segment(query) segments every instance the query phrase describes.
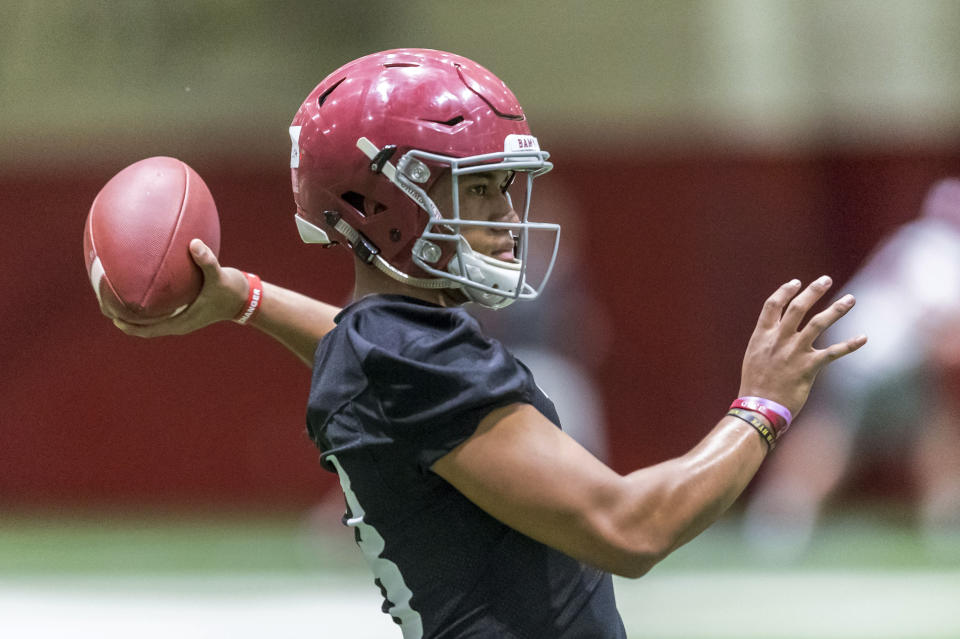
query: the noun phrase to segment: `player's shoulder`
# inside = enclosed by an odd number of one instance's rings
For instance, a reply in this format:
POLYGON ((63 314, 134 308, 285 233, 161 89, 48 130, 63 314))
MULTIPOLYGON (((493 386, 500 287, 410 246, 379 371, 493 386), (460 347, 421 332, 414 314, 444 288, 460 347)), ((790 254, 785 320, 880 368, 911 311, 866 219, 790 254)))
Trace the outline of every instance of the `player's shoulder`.
POLYGON ((350 323, 356 326, 358 322, 376 323, 381 322, 391 322, 434 325, 438 323, 449 322, 468 315, 458 307, 445 307, 417 298, 396 294, 374 294, 365 296, 344 308, 335 318, 336 324, 350 323))
POLYGON ((482 333, 478 321, 460 307, 444 307, 414 298, 398 295, 372 295, 363 298, 345 308, 337 317, 335 333, 365 351, 370 349, 417 357, 422 357, 447 349, 486 345, 489 341, 482 333))

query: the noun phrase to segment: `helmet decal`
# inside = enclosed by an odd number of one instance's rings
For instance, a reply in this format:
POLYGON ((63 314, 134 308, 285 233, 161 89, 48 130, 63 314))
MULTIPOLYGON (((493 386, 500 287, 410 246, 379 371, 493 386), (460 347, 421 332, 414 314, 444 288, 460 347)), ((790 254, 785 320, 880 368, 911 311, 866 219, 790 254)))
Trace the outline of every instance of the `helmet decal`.
POLYGON ((504 152, 534 151, 541 151, 537 139, 531 135, 508 134, 504 140, 504 152))

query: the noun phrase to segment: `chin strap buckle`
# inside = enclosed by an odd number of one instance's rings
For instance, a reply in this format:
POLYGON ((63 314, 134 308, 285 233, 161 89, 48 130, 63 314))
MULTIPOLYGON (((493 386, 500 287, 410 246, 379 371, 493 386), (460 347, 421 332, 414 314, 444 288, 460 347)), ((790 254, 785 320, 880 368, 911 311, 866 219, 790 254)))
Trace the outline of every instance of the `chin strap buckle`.
POLYGON ((355 254, 365 263, 372 263, 379 253, 378 247, 361 233, 354 229, 342 219, 340 214, 335 211, 324 211, 324 215, 326 223, 338 231, 347 238, 355 254))

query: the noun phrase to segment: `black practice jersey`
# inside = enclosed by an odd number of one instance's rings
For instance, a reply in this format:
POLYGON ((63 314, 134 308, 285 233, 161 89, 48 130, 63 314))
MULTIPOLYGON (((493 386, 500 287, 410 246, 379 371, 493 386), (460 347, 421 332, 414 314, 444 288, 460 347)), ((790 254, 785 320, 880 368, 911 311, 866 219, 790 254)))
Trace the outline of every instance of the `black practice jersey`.
POLYGON ((369 296, 344 309, 336 318, 337 327, 321 340, 316 356, 307 417, 309 433, 321 450, 323 467, 338 473, 348 506, 343 522, 352 529, 384 598, 383 610, 400 625, 404 639, 476 638, 517 639, 619 639, 627 636, 615 605, 611 576, 519 533, 485 513, 430 469, 433 463, 469 437, 492 409, 519 402, 529 403, 560 427, 552 402, 538 389, 529 370, 498 342, 483 335, 476 320, 461 308, 446 308, 402 296, 369 296))

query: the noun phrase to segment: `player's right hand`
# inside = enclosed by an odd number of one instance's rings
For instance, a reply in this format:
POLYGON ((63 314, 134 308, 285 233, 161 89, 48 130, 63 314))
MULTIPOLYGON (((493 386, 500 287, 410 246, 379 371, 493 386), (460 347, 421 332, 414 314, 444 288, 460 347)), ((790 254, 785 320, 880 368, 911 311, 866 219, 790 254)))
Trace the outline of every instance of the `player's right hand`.
POLYGON ((824 331, 849 311, 856 304, 853 295, 845 295, 814 316, 801 328, 801 323, 814 304, 828 291, 833 281, 827 276, 823 276, 802 290, 799 280, 793 280, 779 287, 765 302, 754 331, 747 346, 742 368, 740 396, 757 396, 772 400, 784 405, 796 416, 806 401, 815 378, 821 369, 830 362, 854 352, 866 343, 867 337, 863 335, 819 349, 814 348, 814 344, 824 331))
POLYGON ((181 335, 189 333, 216 322, 234 318, 246 302, 248 284, 247 279, 239 269, 221 266, 212 250, 199 239, 193 239, 189 246, 192 258, 203 272, 204 281, 200 294, 184 311, 174 316, 156 321, 149 324, 137 324, 114 318, 113 322, 120 330, 129 335, 146 338, 170 335, 181 335))

